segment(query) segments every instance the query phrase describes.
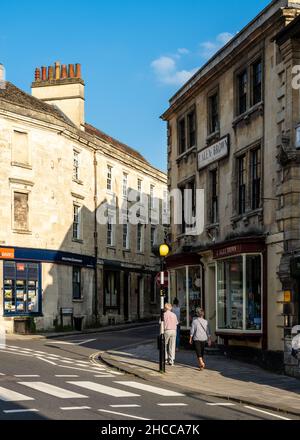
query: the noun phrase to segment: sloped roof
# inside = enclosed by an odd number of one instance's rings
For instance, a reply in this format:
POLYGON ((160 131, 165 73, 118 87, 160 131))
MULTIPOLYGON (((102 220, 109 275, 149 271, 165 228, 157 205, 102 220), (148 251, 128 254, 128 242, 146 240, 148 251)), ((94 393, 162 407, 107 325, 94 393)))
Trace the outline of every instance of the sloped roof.
POLYGON ((0 88, 0 99, 10 103, 24 107, 29 110, 33 110, 48 114, 57 118, 63 122, 75 127, 72 121, 57 107, 46 103, 42 101, 23 91, 10 82, 6 81, 4 88, 0 88))
POLYGON ((89 124, 85 124, 85 132, 96 137, 101 140, 105 141, 105 142, 110 144, 125 153, 134 157, 139 160, 143 161, 145 163, 149 164, 149 163, 139 152, 125 144, 117 140, 98 129, 89 124))

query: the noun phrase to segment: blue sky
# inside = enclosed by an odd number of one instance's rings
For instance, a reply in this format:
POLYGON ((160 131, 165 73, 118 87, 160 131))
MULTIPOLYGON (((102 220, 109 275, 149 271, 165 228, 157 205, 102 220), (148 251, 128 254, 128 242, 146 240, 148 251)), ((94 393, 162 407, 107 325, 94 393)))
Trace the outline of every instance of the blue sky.
POLYGON ((83 75, 86 85, 86 120, 112 136, 139 150, 153 165, 161 169, 166 170, 166 127, 159 117, 168 106, 168 100, 188 77, 206 61, 208 57, 268 4, 270 0, 216 0, 212 2, 197 0, 84 0, 44 0, 12 0, 1 3, 0 60, 6 67, 7 79, 29 93, 35 67, 53 64, 57 59, 63 63, 82 63, 83 75))

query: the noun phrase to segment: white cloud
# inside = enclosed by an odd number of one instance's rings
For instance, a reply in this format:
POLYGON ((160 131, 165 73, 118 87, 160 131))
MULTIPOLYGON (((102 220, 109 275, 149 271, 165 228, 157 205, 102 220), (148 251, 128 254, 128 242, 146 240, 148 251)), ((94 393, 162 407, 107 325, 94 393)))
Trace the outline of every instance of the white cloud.
POLYGON ((203 58, 207 59, 213 56, 213 55, 233 38, 232 34, 228 32, 224 32, 219 34, 218 34, 215 40, 213 41, 205 41, 207 42, 200 43, 200 54, 203 58))
POLYGON ((162 56, 151 63, 151 67, 152 67, 159 81, 160 82, 167 85, 172 85, 181 86, 190 79, 197 70, 196 68, 189 70, 178 70, 176 62, 173 57, 162 56))
POLYGON ((180 48, 179 47, 178 52, 180 55, 185 55, 190 53, 190 51, 188 49, 184 48, 180 48))

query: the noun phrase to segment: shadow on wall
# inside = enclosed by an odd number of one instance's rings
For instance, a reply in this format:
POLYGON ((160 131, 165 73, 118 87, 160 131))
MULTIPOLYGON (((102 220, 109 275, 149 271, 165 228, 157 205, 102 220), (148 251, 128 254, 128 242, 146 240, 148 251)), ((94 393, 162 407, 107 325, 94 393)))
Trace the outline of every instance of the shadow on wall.
MULTIPOLYGON (((151 254, 151 225, 144 226, 129 225, 127 238, 128 244, 125 249, 125 229, 122 224, 110 225, 97 223, 97 234, 95 230, 96 217, 100 217, 106 203, 112 204, 110 200, 104 200, 96 211, 92 211, 82 204, 82 200, 74 199, 72 208, 75 222, 70 226, 58 251, 57 262, 42 262, 42 317, 35 318, 34 323, 36 331, 69 330, 73 328, 74 322, 80 330, 80 317, 84 328, 96 328, 100 326, 138 320, 150 320, 159 316, 160 310, 159 300, 155 283, 155 277, 159 269, 159 262, 155 256, 151 254), (135 251, 139 245, 138 240, 144 242, 140 252, 135 251), (90 261, 96 261, 96 255, 98 262, 96 271, 90 261), (63 253, 71 253, 76 255, 68 256, 63 253), (93 238, 97 236, 97 247, 93 238)), ((115 199, 117 219, 126 217, 129 208, 122 203, 120 208, 118 199, 115 199)), ((157 240, 164 240, 163 228, 158 227, 157 240)), ((113 208, 108 208, 108 216, 113 217, 113 208)), ((145 216, 141 215, 140 221, 145 222, 145 216)), ((53 225, 53 235, 57 225, 53 225)))

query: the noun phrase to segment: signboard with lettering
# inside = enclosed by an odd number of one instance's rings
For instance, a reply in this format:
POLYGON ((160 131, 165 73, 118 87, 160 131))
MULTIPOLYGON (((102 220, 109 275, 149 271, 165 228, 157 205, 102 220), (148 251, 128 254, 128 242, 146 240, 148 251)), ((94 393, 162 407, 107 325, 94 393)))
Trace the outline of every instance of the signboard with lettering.
POLYGON ((220 160, 229 155, 229 134, 214 144, 203 150, 198 153, 198 170, 200 170, 215 162, 220 160))
POLYGON ((0 248, 0 259, 14 259, 15 257, 15 253, 14 249, 8 248, 0 248))

